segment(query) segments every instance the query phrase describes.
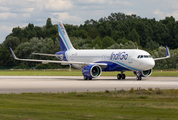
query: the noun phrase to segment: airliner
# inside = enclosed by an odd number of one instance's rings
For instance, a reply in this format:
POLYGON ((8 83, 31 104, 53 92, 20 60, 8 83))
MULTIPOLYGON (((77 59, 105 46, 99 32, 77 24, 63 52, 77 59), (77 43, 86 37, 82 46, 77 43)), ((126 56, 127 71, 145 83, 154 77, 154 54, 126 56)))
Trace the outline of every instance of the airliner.
POLYGON ((166 50, 167 56, 165 57, 159 58, 155 58, 153 59, 149 53, 143 50, 135 49, 98 49, 82 50, 78 50, 73 47, 64 26, 61 21, 57 24, 58 28, 60 44, 61 51, 54 54, 34 53, 31 54, 39 55, 52 56, 56 57, 61 60, 60 61, 50 60, 46 60, 26 59, 21 59, 17 58, 12 49, 10 48, 12 54, 14 58, 14 59, 24 61, 31 61, 42 62, 43 64, 52 63, 59 63, 62 65, 70 65, 76 68, 81 69, 82 69, 82 73, 84 77, 84 80, 92 80, 92 78, 96 78, 100 76, 105 70, 105 72, 112 71, 117 71, 121 72, 117 75, 117 80, 123 79, 123 81, 126 77, 127 76, 123 73, 126 71, 132 71, 136 75, 136 79, 138 80, 142 80, 142 77, 147 77, 151 75, 152 73, 152 69, 155 65, 155 60, 165 59, 170 57, 170 55, 168 47, 166 45, 166 50))

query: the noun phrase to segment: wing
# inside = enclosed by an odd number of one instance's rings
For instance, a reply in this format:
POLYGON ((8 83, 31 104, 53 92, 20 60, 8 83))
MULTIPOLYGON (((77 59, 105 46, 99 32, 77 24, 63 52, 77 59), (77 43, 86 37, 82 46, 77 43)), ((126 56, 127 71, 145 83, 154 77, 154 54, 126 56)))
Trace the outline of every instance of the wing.
POLYGON ((166 50, 167 56, 166 57, 158 58, 154 58, 154 60, 158 60, 170 58, 170 55, 168 47, 166 45, 166 50))
MULTIPOLYGON (((92 63, 80 62, 66 61, 62 61, 48 60, 43 60, 29 59, 21 59, 17 58, 12 49, 10 47, 10 50, 12 54, 14 59, 22 61, 27 61, 38 62, 42 62, 43 64, 52 63, 60 63, 66 65, 74 64, 82 66, 80 67, 82 68, 87 65, 91 64, 95 64, 100 66, 103 67, 107 67, 107 64, 105 63, 92 63)), ((40 55, 55 56, 60 56, 58 55, 48 54, 35 53, 36 55, 40 55)))

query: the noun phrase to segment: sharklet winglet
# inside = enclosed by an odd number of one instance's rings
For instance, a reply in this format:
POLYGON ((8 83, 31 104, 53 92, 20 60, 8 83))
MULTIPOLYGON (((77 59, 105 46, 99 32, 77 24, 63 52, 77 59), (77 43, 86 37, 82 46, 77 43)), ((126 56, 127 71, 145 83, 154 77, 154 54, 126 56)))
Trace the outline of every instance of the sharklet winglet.
POLYGON ((170 57, 170 55, 168 47, 166 45, 166 49, 167 57, 170 57))
POLYGON ((10 50, 14 58, 14 59, 18 59, 14 53, 11 47, 10 46, 10 50))

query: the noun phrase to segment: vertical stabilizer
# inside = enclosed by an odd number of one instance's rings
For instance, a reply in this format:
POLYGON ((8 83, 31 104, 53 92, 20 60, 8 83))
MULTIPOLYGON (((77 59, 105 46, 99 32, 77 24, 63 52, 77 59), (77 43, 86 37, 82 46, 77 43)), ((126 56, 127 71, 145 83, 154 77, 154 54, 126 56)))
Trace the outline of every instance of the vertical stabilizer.
POLYGON ((59 21, 58 26, 59 37, 60 43, 61 51, 65 51, 69 50, 74 49, 73 45, 72 45, 67 33, 61 21, 60 23, 59 21))

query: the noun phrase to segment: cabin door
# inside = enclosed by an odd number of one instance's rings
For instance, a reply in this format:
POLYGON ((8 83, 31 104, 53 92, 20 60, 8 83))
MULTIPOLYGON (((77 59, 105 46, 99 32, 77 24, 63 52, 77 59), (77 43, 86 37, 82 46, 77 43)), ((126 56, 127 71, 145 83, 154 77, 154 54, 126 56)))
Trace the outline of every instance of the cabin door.
POLYGON ((106 59, 106 55, 102 55, 102 61, 105 61, 106 59))
POLYGON ((134 54, 134 52, 130 52, 132 53, 129 53, 128 62, 131 63, 132 63, 132 59, 134 54))

